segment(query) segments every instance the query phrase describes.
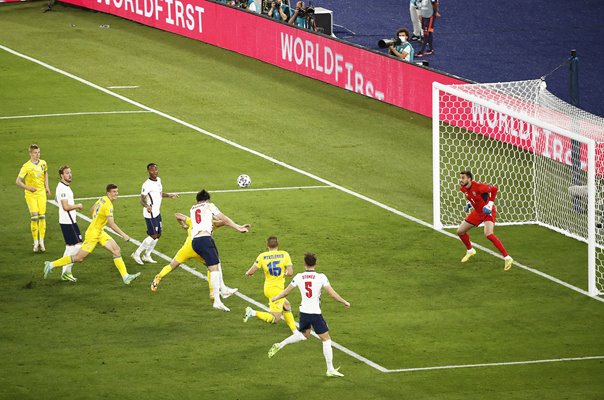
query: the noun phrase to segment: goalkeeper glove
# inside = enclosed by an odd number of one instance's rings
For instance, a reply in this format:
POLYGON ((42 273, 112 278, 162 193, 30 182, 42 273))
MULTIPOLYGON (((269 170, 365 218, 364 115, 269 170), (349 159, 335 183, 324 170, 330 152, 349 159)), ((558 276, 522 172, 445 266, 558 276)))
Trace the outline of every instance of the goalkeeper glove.
POLYGON ((464 211, 467 213, 469 213, 472 207, 472 204, 468 202, 467 203, 464 207, 464 211))
POLYGON ((483 213, 488 215, 492 213, 493 203, 493 201, 489 201, 483 208, 483 213))

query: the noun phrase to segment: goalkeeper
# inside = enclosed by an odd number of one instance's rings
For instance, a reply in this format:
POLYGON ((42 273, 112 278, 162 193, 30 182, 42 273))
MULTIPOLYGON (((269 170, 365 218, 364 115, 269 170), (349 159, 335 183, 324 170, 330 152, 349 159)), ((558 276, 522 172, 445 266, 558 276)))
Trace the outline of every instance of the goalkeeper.
POLYGON ((460 171, 460 190, 465 194, 467 201, 465 211, 468 212, 473 208, 472 212, 468 214, 457 230, 458 235, 467 248, 467 252, 460 262, 465 263, 477 252, 473 247, 467 232, 474 227, 484 224, 484 235, 488 238, 504 257, 504 270, 508 270, 512 267, 513 259, 508 254, 498 237, 493 234, 496 217, 496 208, 493 204, 498 191, 498 187, 488 184, 480 183, 473 180, 473 174, 469 171, 460 171))

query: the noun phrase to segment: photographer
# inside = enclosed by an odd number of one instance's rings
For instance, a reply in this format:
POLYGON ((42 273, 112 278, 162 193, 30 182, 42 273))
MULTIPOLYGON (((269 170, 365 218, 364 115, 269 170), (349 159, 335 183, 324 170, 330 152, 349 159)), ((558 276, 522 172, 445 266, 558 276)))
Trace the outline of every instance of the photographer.
POLYGON ((407 29, 402 28, 397 31, 396 36, 396 40, 389 45, 389 53, 402 59, 406 61, 413 62, 414 60, 414 50, 412 46, 409 42, 409 33, 407 29))
POLYGON ((289 18, 290 10, 288 5, 284 4, 282 0, 274 0, 271 2, 271 6, 267 14, 272 18, 277 20, 284 21, 288 22, 289 18))
POLYGON ((314 9, 309 7, 307 9, 303 1, 297 1, 295 11, 289 20, 289 24, 298 26, 299 27, 309 29, 316 32, 316 27, 314 17, 314 9))
POLYGON ((246 9, 253 12, 258 13, 260 13, 260 8, 256 2, 255 0, 234 0, 234 2, 230 1, 227 2, 227 5, 233 5, 240 8, 246 9))

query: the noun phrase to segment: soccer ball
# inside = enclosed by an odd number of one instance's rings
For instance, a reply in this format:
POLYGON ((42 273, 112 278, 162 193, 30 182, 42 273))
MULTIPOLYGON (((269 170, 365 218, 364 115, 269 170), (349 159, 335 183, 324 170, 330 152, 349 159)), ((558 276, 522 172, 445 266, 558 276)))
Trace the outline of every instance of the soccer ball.
POLYGON ((238 186, 242 188, 246 188, 250 186, 252 181, 251 182, 251 178, 247 175, 245 174, 241 174, 237 179, 237 182, 238 186))

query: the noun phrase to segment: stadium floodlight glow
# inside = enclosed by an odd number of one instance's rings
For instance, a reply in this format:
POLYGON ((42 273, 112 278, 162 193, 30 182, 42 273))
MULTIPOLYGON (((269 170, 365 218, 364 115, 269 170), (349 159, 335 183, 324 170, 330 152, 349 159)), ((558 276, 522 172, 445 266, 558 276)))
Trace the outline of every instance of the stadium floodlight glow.
POLYGON ((467 169, 473 171, 477 180, 499 185, 497 225, 537 224, 586 243, 588 247, 588 290, 591 296, 604 295, 604 119, 574 107, 551 94, 542 80, 529 81, 454 85, 433 84, 433 198, 434 226, 438 229, 456 227, 463 218, 462 208, 466 203, 459 189, 458 172, 467 169))

